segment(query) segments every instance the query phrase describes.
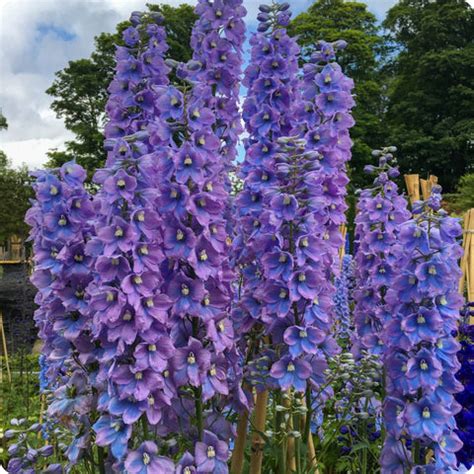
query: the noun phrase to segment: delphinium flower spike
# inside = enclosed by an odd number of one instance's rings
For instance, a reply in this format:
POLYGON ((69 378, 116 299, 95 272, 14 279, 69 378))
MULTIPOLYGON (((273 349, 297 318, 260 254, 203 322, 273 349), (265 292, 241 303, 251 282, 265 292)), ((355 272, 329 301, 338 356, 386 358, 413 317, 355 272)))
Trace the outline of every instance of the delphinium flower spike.
POLYGON ((460 411, 460 405, 455 401, 454 394, 463 388, 454 376, 460 366, 456 356, 460 346, 453 334, 457 327, 462 300, 458 292, 460 273, 458 261, 462 252, 457 240, 462 231, 457 219, 450 217, 441 208, 441 188, 434 185, 430 199, 416 203, 413 209, 413 218, 404 223, 400 228, 397 247, 393 252, 396 257, 395 274, 385 297, 387 309, 392 314, 391 321, 386 324, 381 337, 386 347, 384 362, 386 369, 386 396, 384 404, 384 416, 387 433, 381 456, 382 473, 400 474, 410 470, 414 472, 446 472, 457 467, 456 454, 462 444, 455 432, 456 424, 454 416, 460 411))
POLYGON ((371 188, 365 189, 360 193, 357 208, 355 238, 356 253, 355 258, 356 270, 355 274, 356 290, 354 294, 355 303, 354 318, 356 329, 353 350, 358 355, 364 350, 380 355, 383 351, 384 345, 380 337, 383 327, 390 322, 391 314, 385 306, 385 295, 396 274, 394 268, 396 256, 394 252, 397 236, 402 224, 410 217, 406 199, 399 194, 395 179, 400 175, 393 154, 396 150, 395 147, 387 147, 381 150, 374 150, 373 155, 378 158, 377 166, 370 165, 366 166, 366 172, 376 176, 371 188))
MULTIPOLYGON (((159 424, 161 436, 180 439, 180 459, 178 466, 183 469, 202 464, 223 470, 229 453, 228 445, 232 435, 232 424, 225 418, 232 407, 245 405, 247 401, 240 387, 241 370, 240 357, 236 349, 232 325, 228 315, 232 296, 233 273, 229 263, 229 243, 225 215, 229 198, 224 174, 229 160, 222 153, 221 140, 225 140, 215 105, 218 94, 206 78, 216 70, 215 57, 205 61, 202 72, 196 75, 195 61, 185 64, 172 63, 178 82, 174 85, 155 88, 158 113, 148 127, 154 148, 147 158, 154 165, 159 195, 157 203, 161 218, 165 224, 162 247, 165 259, 161 269, 164 279, 160 289, 171 301, 171 306, 165 313, 173 345, 176 349, 169 368, 165 373, 165 385, 170 395, 171 408, 159 424)), ((222 16, 217 23, 234 18, 238 21, 242 12, 239 2, 222 2, 222 16)), ((221 26, 209 25, 202 19, 196 24, 194 38, 213 34, 207 28, 215 28, 217 33, 222 34, 221 26)), ((220 3, 211 6, 197 5, 208 15, 215 16, 220 3)), ((233 84, 240 71, 237 67, 228 78, 233 84)), ((225 155, 235 154, 234 149, 225 155)))
MULTIPOLYGON (((261 233, 262 219, 268 219, 263 212, 263 195, 275 182, 275 155, 279 146, 276 140, 280 137, 289 134, 293 126, 291 121, 293 102, 296 94, 299 49, 295 40, 288 36, 285 27, 288 23, 289 13, 285 5, 274 4, 274 7, 261 6, 258 31, 250 38, 251 52, 251 61, 245 71, 243 85, 247 87, 248 91, 243 107, 243 116, 249 136, 245 141, 246 157, 240 168, 240 178, 244 180, 243 188, 236 201, 236 211, 238 222, 237 236, 233 245, 236 262, 242 269, 238 306, 234 310, 234 323, 241 338, 242 348, 246 343, 246 336, 261 319, 265 302, 256 298, 256 291, 266 282, 262 270, 262 258, 264 251, 255 240, 261 233)), ((292 263, 288 258, 286 271, 275 269, 275 276, 280 276, 282 272, 288 278, 292 263)), ((256 332, 261 331, 261 327, 255 327, 256 332)))
POLYGON ((342 259, 340 273, 335 279, 335 292, 334 296, 336 333, 336 338, 340 346, 346 348, 350 346, 353 328, 352 307, 354 280, 354 260, 351 254, 345 254, 342 259))
POLYGON ((164 373, 168 370, 174 351, 165 311, 171 306, 171 300, 159 290, 162 280, 160 266, 164 260, 162 222, 156 210, 158 197, 156 171, 149 154, 153 150, 152 135, 147 128, 157 113, 155 88, 167 85, 169 68, 163 60, 167 49, 165 33, 161 15, 134 13, 131 17, 132 25, 123 32, 125 46, 116 48, 116 75, 109 88, 111 94, 107 107, 109 122, 106 128, 106 146, 108 154, 105 168, 96 172, 95 180, 101 187, 93 201, 99 213, 95 224, 96 237, 89 241, 86 251, 95 258, 95 277, 88 289, 94 321, 93 334, 100 351, 100 365, 96 383, 100 389, 99 406, 101 416, 93 425, 97 444, 109 450, 107 464, 119 472, 132 463, 134 447, 139 439, 148 442, 148 432, 159 423, 167 406, 171 405, 171 396, 165 382, 164 373))
POLYGON ((30 238, 33 242, 35 268, 31 280, 38 290, 35 300, 39 307, 35 313, 35 319, 43 345, 43 363, 46 368, 42 375, 42 388, 52 393, 48 398, 48 418, 58 420, 68 419, 67 429, 73 434, 73 439, 66 452, 70 463, 75 464, 84 453, 91 448, 92 441, 89 430, 91 421, 90 414, 96 407, 96 400, 92 389, 91 378, 97 364, 90 338, 92 324, 85 291, 92 278, 91 273, 93 261, 85 252, 86 243, 93 233, 92 220, 95 215, 90 198, 84 188, 85 170, 73 162, 67 162, 60 169, 34 172, 36 179, 33 185, 36 194, 36 198, 26 217, 26 221, 31 227, 30 238))
POLYGON ((341 40, 331 43, 319 41, 309 60, 303 67, 303 76, 301 80, 301 99, 297 109, 298 131, 307 140, 307 148, 317 152, 320 165, 318 184, 321 190, 318 199, 318 211, 325 224, 320 231, 332 250, 335 267, 327 273, 331 279, 338 273, 338 250, 344 244, 339 227, 346 221, 345 214, 347 207, 345 202, 346 186, 349 181, 347 174, 346 163, 350 160, 352 143, 348 132, 355 122, 351 114, 351 110, 355 103, 351 92, 354 86, 353 80, 346 76, 337 62, 336 53, 346 47, 346 42, 341 40))
POLYGON ((194 80, 210 85, 214 96, 209 105, 215 116, 214 132, 221 142, 218 151, 220 158, 225 161, 227 171, 231 169, 237 153, 237 142, 242 131, 241 116, 239 108, 239 94, 243 56, 242 52, 246 27, 243 19, 246 13, 242 0, 220 0, 211 2, 207 0, 199 0, 195 10, 199 17, 193 29, 191 43, 196 71, 190 71, 190 77, 194 80))

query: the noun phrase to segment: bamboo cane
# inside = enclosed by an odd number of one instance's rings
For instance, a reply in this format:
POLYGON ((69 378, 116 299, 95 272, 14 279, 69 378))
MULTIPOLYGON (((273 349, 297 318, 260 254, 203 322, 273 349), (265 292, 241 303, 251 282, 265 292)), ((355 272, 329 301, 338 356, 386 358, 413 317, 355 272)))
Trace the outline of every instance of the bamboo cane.
POLYGON ((7 377, 10 384, 12 383, 12 378, 10 368, 8 353, 6 339, 4 328, 3 319, 3 315, 1 311, 0 312, 0 328, 2 343, 3 353, 4 355, 7 374, 7 377))
POLYGON ((415 202, 420 200, 420 193, 419 189, 420 185, 419 176, 418 174, 408 174, 404 175, 405 181, 410 202, 413 205, 415 202))
POLYGON ((421 179, 420 178, 420 183, 422 194, 423 200, 427 200, 429 197, 431 193, 431 184, 429 180, 421 179))
POLYGON ((249 414, 247 410, 245 410, 239 415, 239 419, 237 425, 237 435, 234 448, 232 455, 231 466, 230 470, 231 474, 241 474, 243 468, 245 447, 246 443, 247 433, 248 420, 249 414))
POLYGON ((265 442, 261 434, 265 430, 268 396, 268 390, 257 393, 256 402, 254 412, 255 417, 254 422, 255 429, 252 438, 252 449, 249 474, 261 474, 261 470, 263 457, 263 449, 265 442))
POLYGON ((344 224, 342 224, 339 228, 342 238, 343 242, 339 250, 339 255, 341 267, 342 267, 342 260, 345 254, 345 249, 346 245, 345 244, 347 232, 347 226, 344 224))
POLYGON ((314 469, 314 471, 310 471, 315 474, 319 474, 318 463, 315 450, 313 437, 311 431, 308 437, 307 448, 308 448, 307 452, 310 469, 314 469))
MULTIPOLYGON (((468 211, 464 216, 463 237, 463 249, 464 253, 461 262, 461 267, 462 275, 459 284, 459 292, 463 297, 465 292, 466 292, 467 301, 470 302, 474 301, 474 208, 468 211)), ((474 320, 471 316, 470 323, 474 325, 474 320)))

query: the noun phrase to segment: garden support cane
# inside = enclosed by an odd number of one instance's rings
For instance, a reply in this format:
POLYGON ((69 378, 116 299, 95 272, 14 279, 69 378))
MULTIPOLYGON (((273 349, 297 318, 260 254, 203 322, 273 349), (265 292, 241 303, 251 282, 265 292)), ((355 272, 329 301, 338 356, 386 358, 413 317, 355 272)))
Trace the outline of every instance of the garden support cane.
POLYGON ((3 354, 4 356, 7 374, 7 377, 10 384, 12 383, 12 380, 10 367, 8 353, 7 345, 4 327, 3 320, 3 315, 1 311, 0 312, 0 328, 2 343, 3 354))
POLYGON ((269 391, 265 390, 258 393, 257 396, 254 412, 255 417, 254 420, 254 432, 252 436, 252 450, 249 474, 261 474, 261 469, 263 457, 263 447, 265 442, 261 434, 265 429, 265 425, 267 412, 268 392, 269 391))
POLYGON ((232 458, 230 470, 231 474, 240 474, 242 471, 244 460, 244 454, 247 436, 248 418, 249 414, 247 410, 244 410, 239 416, 239 420, 237 424, 237 436, 235 442, 232 458))

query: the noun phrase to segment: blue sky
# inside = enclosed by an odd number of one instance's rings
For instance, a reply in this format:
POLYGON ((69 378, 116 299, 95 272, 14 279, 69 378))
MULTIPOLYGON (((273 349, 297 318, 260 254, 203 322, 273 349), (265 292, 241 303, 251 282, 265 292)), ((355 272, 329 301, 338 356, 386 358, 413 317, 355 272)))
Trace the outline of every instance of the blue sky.
MULTIPOLYGON (((144 9, 148 0, 3 0, 0 12, 0 85, 0 107, 9 122, 9 129, 0 133, 0 149, 6 152, 15 165, 25 163, 31 168, 40 167, 46 160, 46 151, 51 148, 62 148, 65 141, 73 137, 50 109, 51 98, 44 92, 54 80, 54 73, 67 65, 68 61, 90 56, 93 49, 93 37, 103 31, 112 32, 118 22, 126 19, 131 11, 144 9)), ((367 0, 368 7, 380 20, 396 0, 367 0)), ((251 29, 260 1, 244 0, 248 13, 247 20, 251 29)), ((307 9, 313 2, 309 0, 290 0, 292 11, 296 14, 307 9)), ((162 0, 162 2, 176 5, 186 0, 162 0)))

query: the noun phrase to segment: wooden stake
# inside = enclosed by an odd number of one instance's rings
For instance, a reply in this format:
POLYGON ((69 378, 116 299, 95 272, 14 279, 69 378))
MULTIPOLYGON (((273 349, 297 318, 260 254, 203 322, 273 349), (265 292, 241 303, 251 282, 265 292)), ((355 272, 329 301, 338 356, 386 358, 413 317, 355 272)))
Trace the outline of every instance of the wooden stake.
POLYGON ((314 471, 309 471, 315 474, 319 474, 318 463, 315 450, 313 437, 311 432, 310 432, 308 437, 307 446, 307 452, 309 464, 310 469, 314 469, 314 471))
MULTIPOLYGON (((464 253, 461 262, 461 267, 462 275, 459 284, 459 292, 463 297, 466 291, 467 302, 474 302, 474 208, 468 211, 464 216, 463 235, 463 247, 464 253)), ((470 323, 474 325, 474 318, 471 317, 470 323)))
POLYGON ((345 224, 342 224, 339 228, 342 238, 343 242, 341 247, 340 247, 339 252, 340 264, 342 268, 342 260, 345 254, 347 228, 345 224))
POLYGON ((239 419, 237 425, 237 435, 232 455, 231 466, 230 470, 231 474, 241 474, 243 468, 244 458, 244 454, 247 436, 248 419, 249 415, 248 411, 246 410, 239 414, 239 419))
POLYGON ((252 436, 252 449, 249 474, 261 474, 261 470, 263 457, 263 450, 265 442, 260 433, 264 432, 267 412, 268 392, 269 391, 265 390, 257 394, 256 402, 254 412, 255 417, 254 422, 255 430, 252 436))
POLYGON ((6 367, 7 373, 7 377, 10 384, 12 383, 12 380, 10 368, 8 354, 6 338, 4 328, 3 319, 3 315, 1 311, 0 312, 0 328, 2 343, 3 352, 5 360, 6 367))
POLYGON ((422 194, 423 200, 427 200, 429 197, 431 193, 431 185, 430 181, 424 179, 420 179, 420 183, 422 194))
POLYGON ((419 175, 417 174, 411 174, 407 175, 404 175, 405 181, 410 202, 413 205, 415 202, 420 200, 420 189, 419 191, 420 186, 419 175))

